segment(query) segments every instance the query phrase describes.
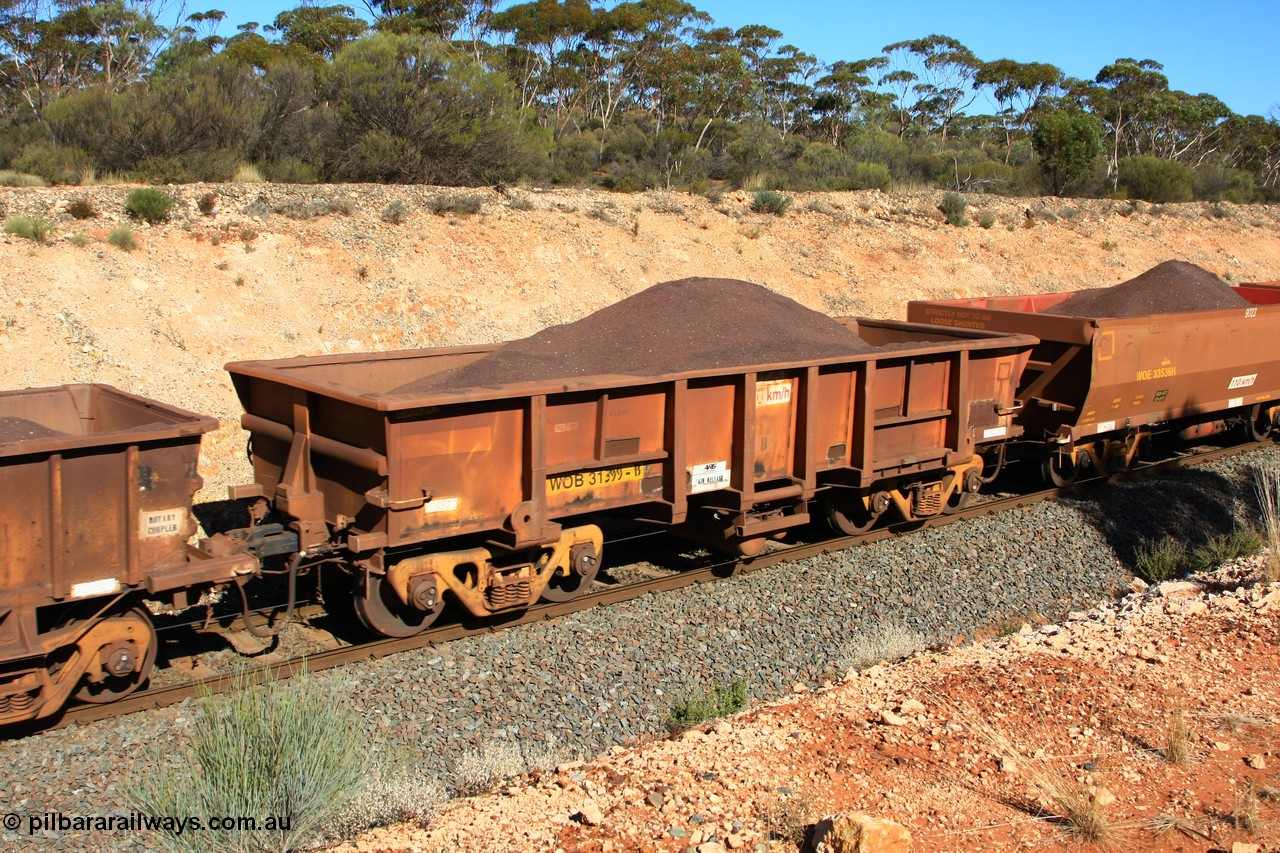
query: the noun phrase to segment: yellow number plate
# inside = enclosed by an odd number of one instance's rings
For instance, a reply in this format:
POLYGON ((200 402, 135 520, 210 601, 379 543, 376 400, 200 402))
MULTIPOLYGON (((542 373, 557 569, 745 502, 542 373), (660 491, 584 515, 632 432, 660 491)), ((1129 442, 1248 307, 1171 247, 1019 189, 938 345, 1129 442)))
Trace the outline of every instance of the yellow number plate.
POLYGON ((565 474, 547 476, 547 492, 553 495, 572 492, 593 490, 618 484, 642 480, 646 474, 648 465, 637 465, 565 474))

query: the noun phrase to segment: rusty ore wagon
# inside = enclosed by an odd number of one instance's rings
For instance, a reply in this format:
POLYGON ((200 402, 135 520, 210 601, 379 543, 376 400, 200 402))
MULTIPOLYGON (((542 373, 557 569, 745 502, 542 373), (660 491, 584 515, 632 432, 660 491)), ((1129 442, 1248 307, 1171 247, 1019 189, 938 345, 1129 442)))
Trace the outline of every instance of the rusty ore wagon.
POLYGON ((1024 431, 1022 449, 1040 459, 1047 479, 1059 486, 1075 479, 1084 467, 1103 472, 1131 466, 1155 430, 1173 430, 1185 439, 1205 437, 1240 425, 1257 440, 1272 432, 1280 399, 1280 364, 1274 356, 1280 332, 1280 290, 1246 285, 1234 289, 1251 307, 1129 317, 1084 317, 1043 313, 1075 295, 1067 293, 910 302, 907 319, 944 328, 1016 333, 1038 337, 1016 395, 1024 407, 1016 416, 1024 431))
POLYGON ((256 516, 272 509, 296 534, 304 553, 338 555, 355 577, 356 612, 368 627, 386 635, 407 636, 426 628, 450 595, 473 614, 484 616, 525 608, 540 599, 565 600, 587 589, 599 568, 604 537, 590 516, 610 512, 656 523, 724 550, 752 556, 770 539, 808 521, 814 505, 841 531, 864 530, 891 507, 910 520, 949 511, 981 485, 984 447, 1016 436, 1014 394, 1035 339, 1018 335, 860 319, 840 320, 877 349, 867 354, 650 376, 607 375, 436 392, 395 393, 406 383, 477 360, 497 347, 470 347, 239 362, 227 366, 245 411, 241 424, 249 433, 255 483, 232 489, 233 497, 257 499, 256 516))
POLYGON ((47 716, 61 707, 70 696, 89 702, 108 702, 132 691, 146 679, 156 655, 156 632, 141 599, 150 598, 184 608, 202 586, 256 573, 259 563, 246 553, 215 556, 186 544, 197 528, 189 507, 202 482, 196 470, 202 434, 216 428, 218 421, 101 385, 70 385, 0 393, 0 725, 47 716))

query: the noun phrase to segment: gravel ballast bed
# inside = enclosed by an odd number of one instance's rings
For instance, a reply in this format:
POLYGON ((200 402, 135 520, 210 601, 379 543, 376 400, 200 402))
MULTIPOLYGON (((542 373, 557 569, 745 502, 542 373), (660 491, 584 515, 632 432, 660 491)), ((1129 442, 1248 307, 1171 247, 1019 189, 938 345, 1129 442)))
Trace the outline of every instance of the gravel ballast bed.
MULTIPOLYGON (((1072 609, 1084 609, 1128 585, 1133 551, 1141 542, 1177 531, 1183 539, 1229 530, 1234 520, 1253 517, 1251 468, 1264 461, 1276 464, 1280 451, 1269 449, 1213 464, 1084 493, 1079 497, 956 524, 740 577, 468 639, 351 668, 347 672, 354 707, 366 710, 368 741, 358 747, 375 754, 392 749, 422 750, 422 769, 448 783, 450 769, 464 752, 489 744, 530 740, 567 756, 593 756, 618 744, 659 734, 674 693, 746 677, 753 701, 779 699, 799 683, 811 687, 842 676, 860 639, 895 624, 933 644, 972 636, 977 629, 1035 614, 1054 621, 1072 609)), ((69 816, 130 812, 125 786, 132 774, 146 773, 155 744, 178 750, 197 717, 195 707, 186 705, 0 744, 9 811, 23 817, 56 811, 69 816)), ((101 836, 49 833, 62 849, 154 849, 160 840, 143 833, 101 836)), ((23 832, 0 831, 0 844, 14 848, 29 841, 23 832)))

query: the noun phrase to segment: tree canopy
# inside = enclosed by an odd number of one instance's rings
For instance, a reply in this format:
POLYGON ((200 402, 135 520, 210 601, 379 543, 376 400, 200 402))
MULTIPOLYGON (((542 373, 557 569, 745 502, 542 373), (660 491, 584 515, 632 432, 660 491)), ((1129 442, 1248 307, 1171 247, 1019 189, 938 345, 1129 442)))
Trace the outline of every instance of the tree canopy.
POLYGON ((834 189, 887 186, 890 182, 1011 193, 1135 194, 1170 175, 1200 197, 1268 201, 1280 200, 1280 129, 1276 116, 1237 116, 1212 94, 1174 91, 1156 59, 1119 57, 1088 80, 1068 79, 1055 64, 980 57, 955 38, 937 33, 887 44, 878 55, 823 62, 767 25, 725 27, 686 0, 365 0, 363 7, 307 2, 281 12, 271 22, 230 22, 216 8, 169 20, 173 8, 156 0, 0 0, 0 157, 8 168, 67 183, 108 171, 147 180, 223 179, 248 162, 272 180, 356 180, 468 183, 518 179, 595 184, 622 190, 658 186, 700 188, 715 184, 834 189))

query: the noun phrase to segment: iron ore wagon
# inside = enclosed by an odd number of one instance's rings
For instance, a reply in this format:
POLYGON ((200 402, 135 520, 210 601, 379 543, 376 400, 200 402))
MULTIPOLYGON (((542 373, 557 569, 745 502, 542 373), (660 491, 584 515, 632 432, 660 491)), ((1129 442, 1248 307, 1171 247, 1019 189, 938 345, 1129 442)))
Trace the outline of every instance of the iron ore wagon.
MULTIPOLYGON (((746 556, 809 520, 812 505, 846 533, 865 529, 891 507, 910 520, 949 511, 982 484, 981 447, 1014 437, 1014 392, 1035 339, 1026 336, 871 320, 822 318, 856 343, 848 354, 643 374, 602 373, 501 382, 479 387, 445 379, 474 377, 485 358, 518 373, 537 352, 528 348, 517 361, 503 347, 469 347, 232 363, 227 366, 245 411, 242 426, 250 433, 255 483, 234 489, 235 497, 259 499, 258 515, 273 509, 309 552, 339 554, 355 578, 356 613, 374 631, 399 637, 421 631, 434 620, 450 595, 477 617, 526 608, 540 599, 565 600, 587 589, 599 568, 604 541, 591 515, 609 512, 668 526, 676 533, 746 556)), ((588 330, 571 325, 551 330, 558 336, 581 340, 588 330)))
POLYGON ((1024 431, 1022 449, 1040 459, 1047 478, 1058 486, 1077 478, 1088 467, 1100 473, 1131 466, 1155 431, 1172 431, 1185 440, 1207 437, 1237 425, 1257 440, 1271 433, 1280 405, 1280 364, 1275 355, 1280 328, 1280 291, 1263 285, 1231 287, 1195 266, 1169 261, 1128 282, 1094 291, 915 302, 908 304, 908 320, 948 328, 1024 334, 1038 338, 1016 394, 1024 407, 1016 416, 1024 431))

